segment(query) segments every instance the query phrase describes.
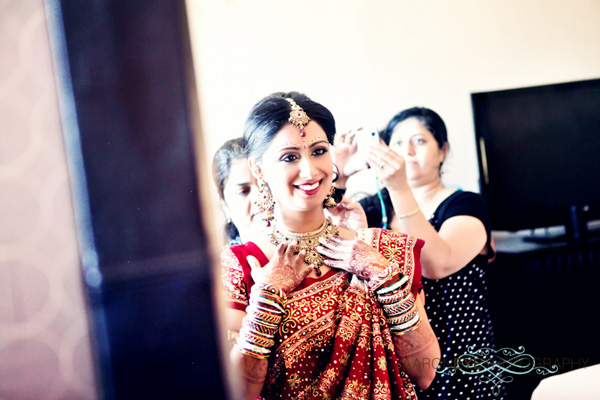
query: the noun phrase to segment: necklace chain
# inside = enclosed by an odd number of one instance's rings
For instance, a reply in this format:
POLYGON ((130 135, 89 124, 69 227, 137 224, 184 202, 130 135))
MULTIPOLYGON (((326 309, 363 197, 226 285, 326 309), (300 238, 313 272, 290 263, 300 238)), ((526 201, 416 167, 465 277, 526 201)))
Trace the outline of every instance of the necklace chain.
POLYGON ((293 254, 298 254, 300 251, 305 250, 304 262, 313 268, 317 276, 321 275, 320 267, 324 264, 323 256, 314 249, 320 244, 319 237, 327 238, 338 234, 339 232, 336 226, 330 220, 326 219, 321 227, 314 231, 303 233, 295 233, 278 228, 276 224, 273 224, 273 232, 269 235, 272 244, 276 246, 282 243, 287 244, 295 244, 296 248, 293 254))

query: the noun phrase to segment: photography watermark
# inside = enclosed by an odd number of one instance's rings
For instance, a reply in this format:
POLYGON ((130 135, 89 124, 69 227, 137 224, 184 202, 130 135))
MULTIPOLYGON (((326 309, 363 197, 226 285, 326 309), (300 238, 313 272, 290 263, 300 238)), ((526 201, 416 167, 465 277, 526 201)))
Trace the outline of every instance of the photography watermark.
POLYGON ((438 374, 454 376, 457 372, 469 375, 479 375, 480 382, 492 382, 494 396, 500 394, 502 384, 514 381, 513 375, 523 375, 533 372, 543 376, 556 373, 561 369, 573 369, 587 366, 589 359, 559 358, 541 358, 525 353, 525 349, 521 345, 518 349, 506 348, 497 349, 487 348, 476 349, 472 345, 465 354, 453 359, 446 359, 422 360, 423 366, 429 361, 435 366, 438 374))

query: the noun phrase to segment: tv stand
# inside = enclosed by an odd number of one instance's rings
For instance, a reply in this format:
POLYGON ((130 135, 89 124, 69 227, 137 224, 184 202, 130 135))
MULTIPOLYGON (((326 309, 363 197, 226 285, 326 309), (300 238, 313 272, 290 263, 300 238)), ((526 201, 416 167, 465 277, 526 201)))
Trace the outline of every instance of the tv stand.
POLYGON ((530 236, 523 236, 522 239, 523 241, 532 243, 541 244, 563 244, 567 242, 567 235, 563 234, 556 235, 538 236, 532 233, 530 236))
POLYGON ((515 235, 519 236, 522 241, 537 244, 547 245, 558 244, 558 245, 567 244, 583 243, 589 240, 593 240, 600 236, 600 221, 582 222, 581 216, 573 215, 565 226, 559 226, 533 229, 529 231, 529 234, 525 234, 526 231, 514 233, 515 235), (536 229, 544 229, 542 234, 536 234, 536 229))
POLYGON ((588 240, 592 240, 600 236, 600 229, 596 229, 587 231, 585 236, 577 238, 563 233, 563 234, 540 236, 536 236, 534 233, 528 236, 524 236, 520 239, 527 242, 538 244, 547 245, 555 244, 562 245, 570 243, 582 243, 588 240))

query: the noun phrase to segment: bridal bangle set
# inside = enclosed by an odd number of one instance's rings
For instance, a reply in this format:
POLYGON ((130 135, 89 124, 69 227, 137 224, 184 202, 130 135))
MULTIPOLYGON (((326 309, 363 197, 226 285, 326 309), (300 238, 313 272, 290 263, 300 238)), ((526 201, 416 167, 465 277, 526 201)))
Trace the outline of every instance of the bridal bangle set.
POLYGON ((415 298, 411 291, 410 280, 407 276, 398 272, 383 279, 383 285, 374 290, 378 300, 382 307, 388 323, 391 332, 395 335, 402 335, 413 330, 417 329, 420 324, 420 318, 416 304, 415 298))
POLYGON ((267 359, 271 353, 271 349, 275 343, 274 339, 282 319, 284 308, 282 299, 279 295, 265 288, 259 288, 256 293, 253 289, 253 294, 250 298, 250 303, 247 309, 247 315, 243 318, 242 327, 237 338, 235 346, 240 352, 254 358, 263 359, 267 359))

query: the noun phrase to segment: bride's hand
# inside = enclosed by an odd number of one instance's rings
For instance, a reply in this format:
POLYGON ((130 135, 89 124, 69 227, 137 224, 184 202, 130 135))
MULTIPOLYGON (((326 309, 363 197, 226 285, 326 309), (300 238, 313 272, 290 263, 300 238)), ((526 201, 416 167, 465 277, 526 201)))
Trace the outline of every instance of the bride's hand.
POLYGON ((372 247, 358 238, 350 239, 346 239, 336 236, 332 236, 328 238, 319 238, 321 245, 316 248, 317 252, 329 258, 324 260, 325 265, 335 268, 344 270, 368 281, 375 277, 384 269, 390 266, 390 262, 380 253, 372 247))
POLYGON ((265 285, 269 286, 286 295, 295 289, 306 277, 311 272, 311 268, 304 263, 305 250, 301 251, 296 255, 294 255, 295 246, 291 245, 279 244, 273 257, 264 267, 260 267, 258 260, 252 256, 246 257, 251 267, 251 275, 257 287, 265 285))

